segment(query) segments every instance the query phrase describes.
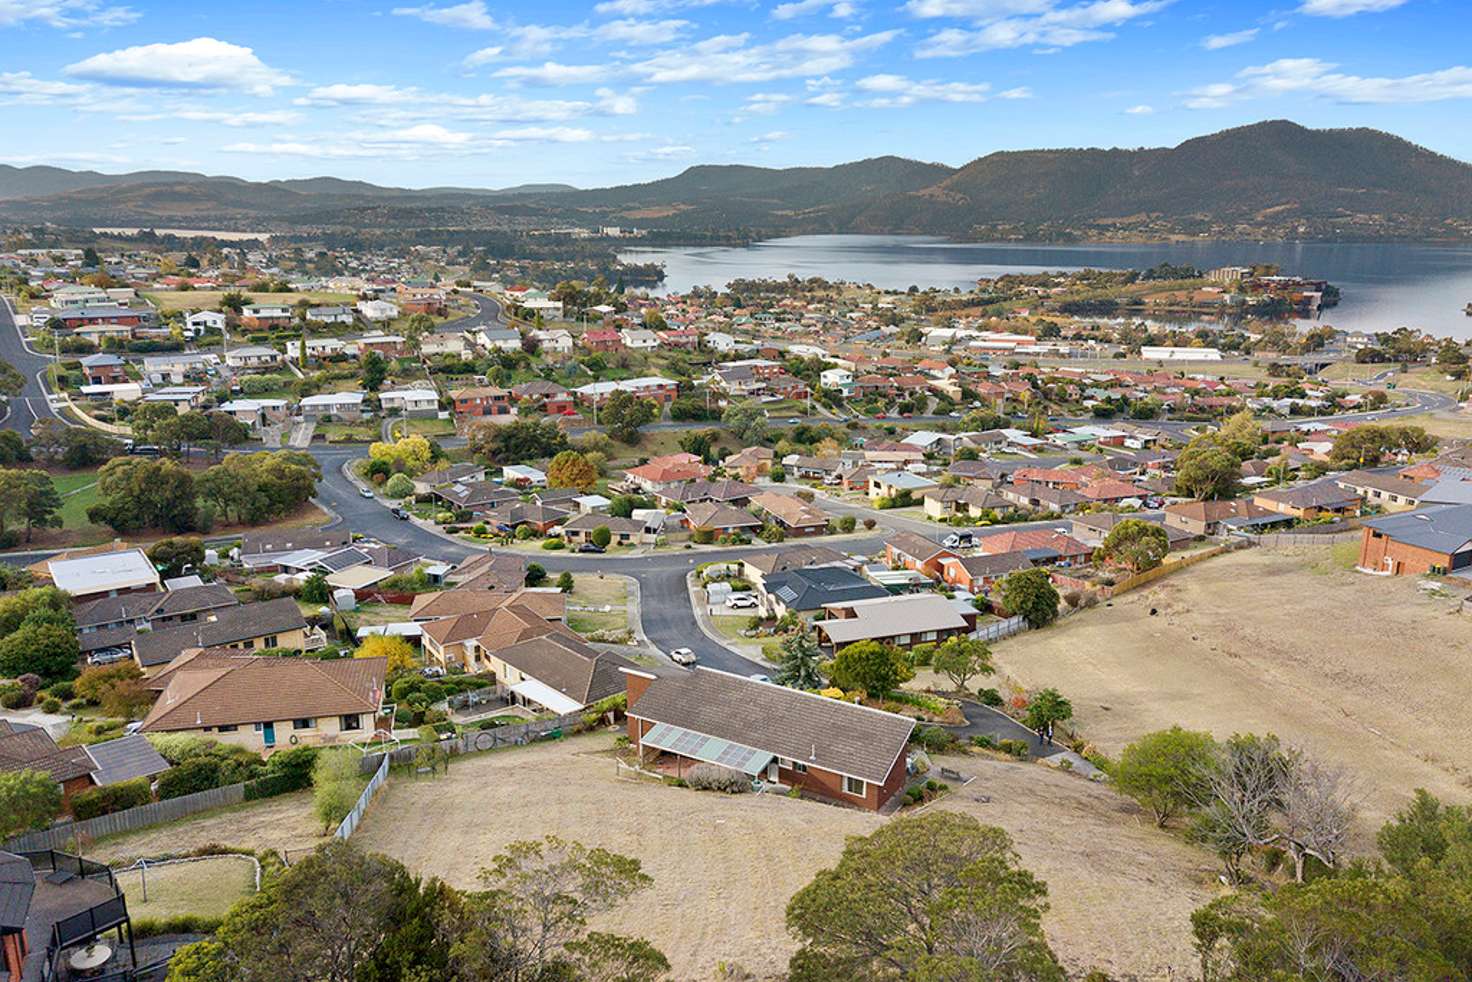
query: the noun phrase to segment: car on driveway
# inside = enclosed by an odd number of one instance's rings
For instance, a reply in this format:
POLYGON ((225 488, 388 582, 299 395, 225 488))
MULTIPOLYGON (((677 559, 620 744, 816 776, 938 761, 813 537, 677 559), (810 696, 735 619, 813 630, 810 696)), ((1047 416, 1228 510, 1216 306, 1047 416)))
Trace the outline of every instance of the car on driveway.
POLYGON ((698 660, 694 652, 690 649, 686 647, 673 648, 669 653, 669 658, 678 665, 689 667, 695 665, 698 660))
POLYGON ((733 609, 745 609, 754 608, 758 605, 756 599, 747 594, 733 594, 726 601, 727 606, 733 609))

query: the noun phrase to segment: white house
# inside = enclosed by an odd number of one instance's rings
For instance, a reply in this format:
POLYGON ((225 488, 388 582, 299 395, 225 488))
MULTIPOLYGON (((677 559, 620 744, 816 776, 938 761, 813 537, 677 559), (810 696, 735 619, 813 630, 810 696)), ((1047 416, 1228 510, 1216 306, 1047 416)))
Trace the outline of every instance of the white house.
POLYGON ((207 331, 216 331, 223 332, 226 327, 227 319, 224 313, 217 311, 202 310, 191 313, 186 317, 184 333, 188 337, 197 338, 207 331))
POLYGON ((304 420, 320 420, 335 416, 346 418, 361 418, 362 412, 363 392, 338 392, 336 393, 324 393, 305 397, 298 403, 304 420))
POLYGON ((231 415, 252 429, 257 429, 267 422, 283 420, 287 414, 287 401, 283 399, 237 399, 225 402, 218 407, 219 411, 231 415))
POLYGON ((739 343, 736 338, 729 334, 722 332, 709 332, 704 335, 704 341, 711 350, 722 353, 731 352, 737 350, 739 343))
POLYGON ((620 334, 626 348, 633 350, 653 350, 659 346, 659 341, 653 331, 639 328, 633 329, 621 329, 620 334))
POLYGON ((853 373, 847 369, 839 368, 823 370, 819 375, 820 387, 842 391, 846 393, 852 386, 854 379, 853 373))
MULTIPOLYGON (((307 358, 318 358, 343 354, 346 347, 345 343, 341 340, 333 338, 314 338, 308 337, 306 344, 307 358)), ((294 360, 299 359, 300 355, 300 340, 288 340, 285 346, 287 355, 294 360)))
POLYGON ((407 388, 380 392, 379 399, 381 408, 384 413, 401 413, 407 415, 435 415, 439 409, 438 395, 433 389, 417 388, 407 388))
POLYGON ((502 468, 502 482, 508 485, 541 486, 546 484, 546 476, 544 472, 537 468, 526 465, 507 465, 502 468))
POLYGON ((535 316, 539 314, 545 319, 563 319, 563 302, 544 298, 533 298, 529 297, 518 302, 519 306, 527 312, 528 316, 535 316))
POLYGON ((151 379, 162 380, 166 379, 175 384, 182 383, 188 377, 203 376, 207 371, 214 356, 208 356, 197 353, 174 353, 151 356, 145 356, 143 360, 143 373, 151 379))
POLYGON ((372 322, 381 322, 393 320, 399 316, 399 307, 391 302, 380 300, 364 300, 357 303, 356 308, 359 314, 365 319, 372 322))
POLYGON ((353 308, 345 306, 322 306, 309 308, 307 312, 307 320, 330 324, 355 324, 356 316, 353 308))
POLYGON ((269 347, 256 345, 240 347, 226 352, 226 364, 230 367, 236 369, 248 369, 273 367, 281 364, 281 354, 274 349, 269 347))
POLYGON ((184 412, 202 403, 204 395, 207 390, 205 386, 172 386, 155 390, 144 397, 143 402, 160 403, 166 403, 172 405, 177 412, 184 412))
POLYGON ((530 335, 538 341, 543 352, 559 354, 566 354, 572 352, 574 345, 573 338, 569 331, 562 329, 533 330, 530 335))
POLYGON ((420 343, 420 351, 424 356, 443 355, 455 356, 465 359, 472 357, 472 352, 463 334, 447 333, 430 333, 423 336, 420 343))
POLYGON ((481 347, 487 350, 515 351, 520 349, 521 343, 521 334, 517 331, 509 328, 484 327, 475 332, 475 341, 481 347))

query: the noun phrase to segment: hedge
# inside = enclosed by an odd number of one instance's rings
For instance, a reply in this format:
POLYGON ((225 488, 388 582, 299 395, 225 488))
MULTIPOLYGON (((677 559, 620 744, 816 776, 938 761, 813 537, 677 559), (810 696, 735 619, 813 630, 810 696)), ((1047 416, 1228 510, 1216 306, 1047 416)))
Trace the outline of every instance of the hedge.
POLYGON ((87 789, 76 794, 71 799, 72 812, 76 820, 85 820, 150 803, 153 799, 150 782, 145 776, 113 784, 87 789))
POLYGON ((273 797, 310 787, 311 783, 310 773, 303 775, 288 773, 279 773, 266 776, 246 783, 243 790, 244 800, 248 801, 273 797))

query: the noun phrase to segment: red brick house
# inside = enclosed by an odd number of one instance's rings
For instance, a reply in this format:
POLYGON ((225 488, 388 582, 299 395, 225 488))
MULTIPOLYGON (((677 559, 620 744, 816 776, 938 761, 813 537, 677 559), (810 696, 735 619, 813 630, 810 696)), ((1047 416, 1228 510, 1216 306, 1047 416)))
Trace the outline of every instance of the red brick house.
POLYGON ((1015 571, 1028 569, 1034 566, 1032 559, 1024 550, 987 555, 942 558, 942 578, 948 585, 961 588, 975 595, 981 595, 990 589, 992 585, 1015 571))
POLYGON ((1441 505, 1403 512, 1367 521, 1363 528, 1358 568, 1364 571, 1389 575, 1406 575, 1443 574, 1472 567, 1472 505, 1441 505))
POLYGON ((933 579, 940 579, 942 575, 942 561, 947 558, 959 558, 956 553, 943 547, 937 543, 913 532, 902 531, 896 533, 885 541, 885 555, 887 564, 920 572, 933 579))
POLYGON ((511 393, 517 403, 529 401, 535 404, 545 415, 576 415, 577 412, 572 394, 565 388, 555 383, 542 379, 535 379, 511 387, 511 393))
POLYGON ((626 678, 628 737, 643 766, 678 776, 701 764, 713 764, 825 800, 876 812, 904 788, 908 773, 907 744, 915 722, 906 717, 709 668, 655 673, 643 669, 621 668, 626 678))
POLYGON ((594 352, 612 353, 623 350, 624 344, 622 337, 617 330, 596 330, 584 332, 581 341, 583 349, 594 352))
POLYGON ((454 391, 450 394, 454 402, 454 411, 457 417, 478 417, 510 415, 514 409, 511 391, 495 387, 473 387, 454 391))

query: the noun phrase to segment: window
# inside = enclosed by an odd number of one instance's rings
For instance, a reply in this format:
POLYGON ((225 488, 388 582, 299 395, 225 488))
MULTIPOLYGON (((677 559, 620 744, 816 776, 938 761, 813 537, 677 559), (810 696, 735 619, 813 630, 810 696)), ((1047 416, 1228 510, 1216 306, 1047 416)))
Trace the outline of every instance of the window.
POLYGON ((911 635, 907 634, 895 637, 893 643, 897 646, 908 646, 911 642, 911 635))
POLYGON ((218 727, 218 732, 234 732, 238 730, 238 726, 234 724, 230 724, 226 725, 222 725, 218 727))
POLYGON ((794 760, 791 768, 795 773, 805 774, 808 770, 806 763, 794 760))
POLYGON ((923 642, 927 642, 935 640, 937 636, 937 631, 926 631, 921 634, 920 639, 923 642))
POLYGON ((310 729, 316 726, 315 718, 309 717, 304 718, 298 718, 293 721, 293 729, 310 729))
POLYGON ((864 796, 866 792, 866 782, 860 779, 846 776, 844 779, 844 791, 851 795, 860 796, 864 796))
POLYGON ((361 721, 360 714, 348 714, 340 717, 340 729, 345 731, 361 729, 361 721))
POLYGON ((270 635, 265 637, 263 648, 273 648, 278 646, 278 635, 270 635))
POLYGON ((261 732, 263 728, 263 723, 257 722, 252 724, 252 728, 254 732, 261 732))

